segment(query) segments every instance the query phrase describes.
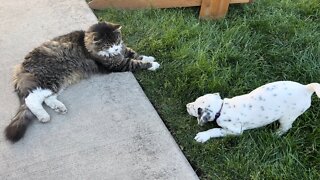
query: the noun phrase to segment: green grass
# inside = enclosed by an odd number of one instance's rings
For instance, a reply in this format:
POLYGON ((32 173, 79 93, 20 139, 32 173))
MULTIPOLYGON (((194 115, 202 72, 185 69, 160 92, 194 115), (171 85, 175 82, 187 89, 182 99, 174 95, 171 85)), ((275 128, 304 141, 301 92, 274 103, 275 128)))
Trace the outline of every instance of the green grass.
POLYGON ((281 138, 275 137, 274 132, 279 124, 275 123, 263 128, 247 131, 242 136, 213 139, 204 144, 196 143, 193 139, 197 132, 211 128, 215 125, 209 124, 203 127, 199 127, 195 118, 187 115, 185 104, 206 93, 219 92, 224 97, 230 97, 249 92, 255 88, 269 82, 280 80, 291 80, 306 84, 313 82, 320 82, 320 0, 257 0, 252 4, 232 5, 225 19, 217 21, 202 21, 198 19, 199 8, 124 11, 111 9, 95 12, 100 20, 115 22, 123 25, 122 29, 125 42, 130 46, 142 54, 155 56, 161 65, 161 69, 155 72, 142 71, 135 73, 136 77, 193 167, 201 179, 320 179, 320 100, 314 96, 311 108, 298 119, 288 134, 281 138))

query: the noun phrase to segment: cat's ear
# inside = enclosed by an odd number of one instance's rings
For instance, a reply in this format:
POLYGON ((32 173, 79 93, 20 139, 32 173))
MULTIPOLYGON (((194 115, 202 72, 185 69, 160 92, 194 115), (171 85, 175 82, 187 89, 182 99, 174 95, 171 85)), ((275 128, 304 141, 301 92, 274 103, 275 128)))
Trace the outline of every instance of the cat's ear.
POLYGON ((113 25, 114 31, 120 31, 122 27, 122 26, 118 24, 115 24, 113 25))

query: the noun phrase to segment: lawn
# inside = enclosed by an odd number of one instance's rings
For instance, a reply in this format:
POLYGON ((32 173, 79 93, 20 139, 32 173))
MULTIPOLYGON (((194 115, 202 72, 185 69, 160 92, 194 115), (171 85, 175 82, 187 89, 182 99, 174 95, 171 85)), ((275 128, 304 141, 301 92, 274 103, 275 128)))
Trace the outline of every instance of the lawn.
POLYGON ((109 9, 95 12, 101 21, 109 21, 119 23, 123 25, 122 31, 126 44, 143 54, 154 56, 161 63, 161 68, 155 72, 140 71, 135 73, 136 77, 151 101, 196 172, 201 179, 320 179, 320 101, 314 94, 311 108, 295 122, 292 129, 285 136, 278 138, 275 134, 278 124, 274 123, 263 128, 247 131, 241 136, 212 139, 204 144, 198 143, 193 139, 197 132, 213 128, 214 124, 199 127, 195 118, 188 116, 185 105, 204 93, 219 92, 222 97, 231 97, 249 92, 255 88, 269 82, 280 80, 291 80, 306 84, 313 82, 320 82, 320 0, 256 0, 253 4, 231 5, 227 17, 218 21, 202 21, 198 19, 199 8, 187 8, 152 10, 134 10, 128 11, 109 9))

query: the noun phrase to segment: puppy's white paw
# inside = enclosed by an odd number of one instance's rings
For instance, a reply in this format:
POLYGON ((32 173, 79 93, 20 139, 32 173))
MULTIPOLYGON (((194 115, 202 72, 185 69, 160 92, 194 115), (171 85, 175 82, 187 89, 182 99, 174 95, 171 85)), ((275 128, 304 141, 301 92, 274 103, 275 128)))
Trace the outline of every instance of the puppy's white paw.
POLYGON ((45 123, 49 121, 50 121, 50 115, 48 114, 44 114, 40 117, 38 117, 38 120, 43 123, 45 123))
POLYGON ((287 131, 280 130, 280 129, 276 131, 276 135, 279 137, 283 136, 286 132, 287 131))
POLYGON ((153 66, 147 69, 153 71, 154 71, 160 67, 160 64, 156 62, 150 62, 152 65, 153 66))
POLYGON ((145 56, 143 55, 141 60, 144 62, 154 62, 155 60, 155 58, 151 56, 145 56))
POLYGON ((205 142, 210 139, 210 135, 206 132, 201 132, 197 133, 196 137, 194 139, 198 142, 204 143, 205 142))

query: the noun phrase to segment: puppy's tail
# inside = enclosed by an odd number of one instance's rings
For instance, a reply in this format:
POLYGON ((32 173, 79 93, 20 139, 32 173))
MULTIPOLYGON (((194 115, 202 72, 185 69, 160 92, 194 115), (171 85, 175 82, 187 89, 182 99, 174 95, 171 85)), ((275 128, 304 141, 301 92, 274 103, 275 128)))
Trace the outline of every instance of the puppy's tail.
POLYGON ((320 84, 316 83, 310 83, 312 84, 308 84, 307 87, 310 91, 315 92, 318 97, 320 98, 320 84))
POLYGON ((19 109, 17 113, 13 118, 10 124, 6 127, 5 131, 5 135, 7 139, 14 143, 21 139, 24 135, 26 131, 28 125, 30 124, 31 120, 35 118, 35 117, 25 104, 21 104, 19 109))

